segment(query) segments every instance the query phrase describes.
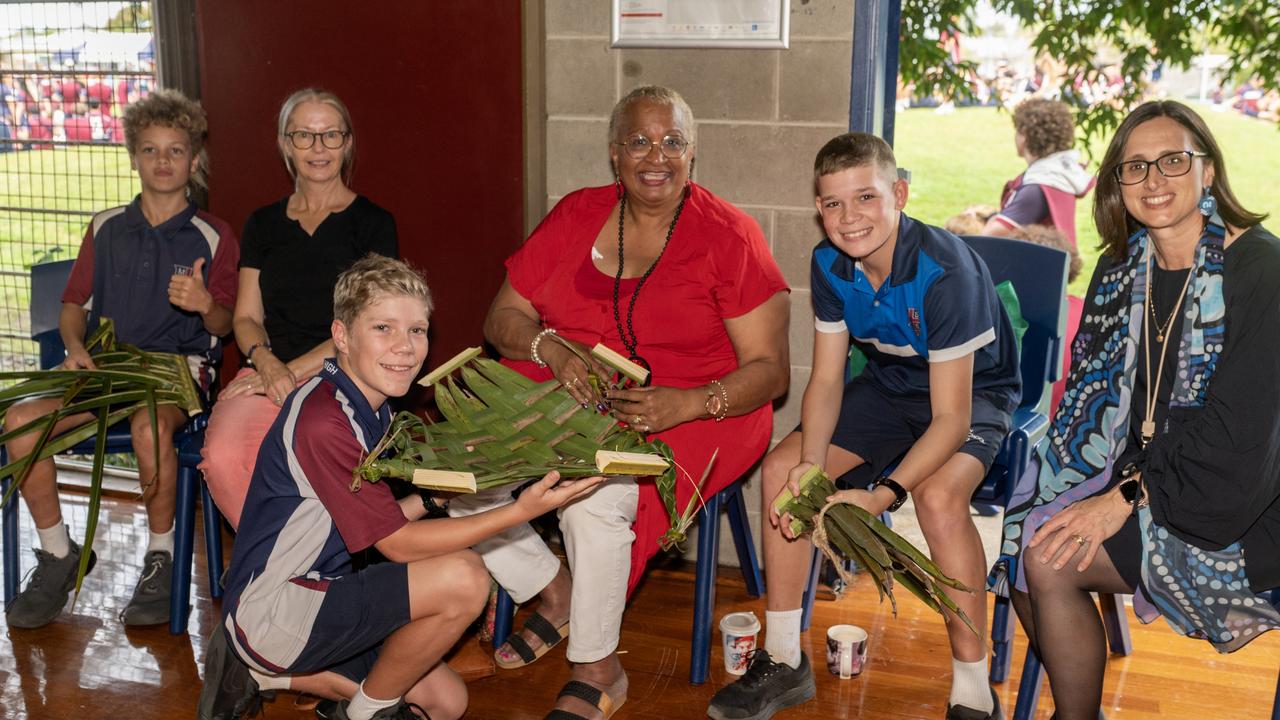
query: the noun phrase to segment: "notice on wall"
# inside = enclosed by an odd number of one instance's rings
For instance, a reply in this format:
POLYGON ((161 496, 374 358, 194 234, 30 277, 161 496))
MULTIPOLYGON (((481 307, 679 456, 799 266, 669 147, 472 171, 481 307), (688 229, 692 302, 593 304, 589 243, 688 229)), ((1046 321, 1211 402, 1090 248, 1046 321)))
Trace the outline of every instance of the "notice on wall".
POLYGON ((696 47, 719 48, 787 48, 789 40, 789 0, 613 0, 612 25, 612 47, 696 47))

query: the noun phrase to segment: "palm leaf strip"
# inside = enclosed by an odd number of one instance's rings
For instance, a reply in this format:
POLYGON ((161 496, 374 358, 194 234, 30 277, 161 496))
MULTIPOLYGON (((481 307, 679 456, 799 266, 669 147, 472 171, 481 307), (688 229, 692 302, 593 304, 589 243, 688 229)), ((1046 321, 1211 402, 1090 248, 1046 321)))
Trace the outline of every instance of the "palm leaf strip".
POLYGON ((812 533, 814 543, 832 563, 847 584, 854 580, 845 569, 845 560, 853 560, 871 576, 882 599, 887 595, 896 617, 898 604, 893 592, 895 583, 905 588, 936 612, 951 611, 976 635, 982 635, 970 619, 956 604, 943 587, 970 593, 964 584, 946 575, 930 558, 861 507, 838 501, 828 503, 827 498, 836 492, 836 488, 820 467, 814 466, 799 481, 800 496, 794 496, 787 490, 774 502, 774 509, 780 514, 790 514, 792 534, 812 533))

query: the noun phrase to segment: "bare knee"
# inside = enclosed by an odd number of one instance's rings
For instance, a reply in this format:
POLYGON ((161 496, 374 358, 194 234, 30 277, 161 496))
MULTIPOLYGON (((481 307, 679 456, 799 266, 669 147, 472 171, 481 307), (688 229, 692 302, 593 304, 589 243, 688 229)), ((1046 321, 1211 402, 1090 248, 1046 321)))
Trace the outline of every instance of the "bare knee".
POLYGON ((467 550, 455 554, 445 571, 445 575, 448 579, 448 587, 454 598, 454 602, 449 604, 449 608, 462 620, 469 622, 482 612, 488 600, 491 584, 490 577, 479 554, 473 551, 467 550))
MULTIPOLYGON (((20 428, 34 421, 51 414, 61 405, 55 401, 51 402, 47 397, 14 403, 4 415, 4 428, 6 432, 20 428)), ((29 453, 38 436, 36 428, 31 431, 15 438, 8 442, 11 457, 10 460, 29 453)))
POLYGON ((969 494, 960 489, 939 483, 931 483, 927 480, 911 493, 917 516, 923 529, 931 529, 936 532, 946 532, 972 523, 969 511, 969 494))
POLYGON ((799 462, 798 449, 793 448, 790 444, 782 444, 767 454, 762 462, 762 488, 766 502, 771 502, 786 483, 789 473, 799 462))

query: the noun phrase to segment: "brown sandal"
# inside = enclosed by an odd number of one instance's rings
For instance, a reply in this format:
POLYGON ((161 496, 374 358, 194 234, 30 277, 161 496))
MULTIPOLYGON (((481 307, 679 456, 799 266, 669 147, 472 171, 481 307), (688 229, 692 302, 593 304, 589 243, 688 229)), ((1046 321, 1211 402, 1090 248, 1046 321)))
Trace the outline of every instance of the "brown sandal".
MULTIPOLYGON (((593 705, 602 712, 604 720, 608 720, 625 702, 625 696, 615 701, 608 693, 587 683, 575 680, 571 680, 563 686, 556 699, 568 696, 577 698, 593 705)), ((561 709, 553 709, 543 720, 588 720, 584 716, 561 709)))
POLYGON ((535 650, 522 636, 514 632, 507 640, 507 644, 519 657, 518 661, 504 660, 500 649, 494 651, 494 659, 498 666, 504 669, 513 669, 529 665, 541 657, 567 637, 569 632, 569 622, 566 621, 557 627, 539 613, 535 612, 528 617, 523 626, 542 641, 542 645, 535 650))

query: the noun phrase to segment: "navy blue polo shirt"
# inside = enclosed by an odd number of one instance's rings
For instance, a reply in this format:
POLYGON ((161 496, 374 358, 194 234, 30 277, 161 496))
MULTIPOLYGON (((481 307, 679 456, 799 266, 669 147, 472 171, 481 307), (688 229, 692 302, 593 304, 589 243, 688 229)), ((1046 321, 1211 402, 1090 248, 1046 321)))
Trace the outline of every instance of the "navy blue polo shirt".
POLYGON ((104 316, 113 319, 118 340, 145 350, 200 356, 209 361, 220 357, 220 338, 209 334, 199 313, 182 310, 168 302, 168 286, 174 274, 191 274, 198 259, 205 260, 202 270, 205 284, 215 302, 229 309, 234 307, 237 287, 238 243, 228 224, 192 205, 155 227, 150 224, 142 211, 139 196, 128 205, 97 213, 89 226, 61 300, 87 308, 91 327, 104 316))
POLYGON ((817 331, 831 333, 846 332, 869 360, 863 375, 891 395, 929 397, 929 362, 943 362, 974 353, 974 391, 1011 411, 1020 399, 1019 356, 1011 324, 996 293, 986 265, 968 245, 949 232, 901 215, 891 272, 879 289, 873 289, 858 261, 842 252, 829 240, 822 241, 812 253, 811 286, 817 331))

